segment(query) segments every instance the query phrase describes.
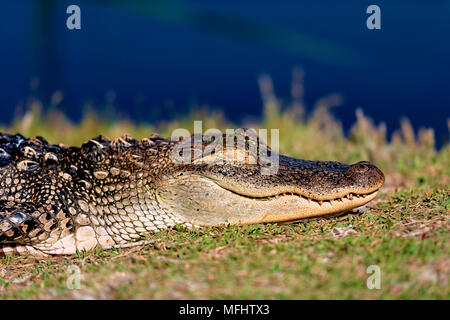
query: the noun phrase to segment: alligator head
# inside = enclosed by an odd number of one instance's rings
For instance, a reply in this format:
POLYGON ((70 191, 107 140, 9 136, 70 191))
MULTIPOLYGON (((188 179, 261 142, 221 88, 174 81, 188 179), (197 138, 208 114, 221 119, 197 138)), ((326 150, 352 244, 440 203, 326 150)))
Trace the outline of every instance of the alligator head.
MULTIPOLYGON (((384 182, 384 175, 376 166, 366 161, 348 165, 332 161, 313 161, 301 160, 279 155, 274 156, 273 152, 256 137, 248 132, 237 132, 237 136, 244 134, 247 142, 243 144, 235 143, 227 146, 226 139, 235 139, 236 135, 230 136, 224 135, 219 150, 212 154, 192 156, 192 164, 181 165, 157 184, 156 191, 158 202, 165 211, 173 212, 193 224, 211 226, 225 224, 246 224, 270 222, 292 222, 306 218, 339 214, 361 206, 374 199, 384 182), (261 149, 270 154, 270 158, 277 161, 276 169, 271 172, 262 170, 269 163, 261 161, 261 149), (252 144, 260 148, 251 148, 252 144)), ((207 146, 203 143, 202 150, 207 150, 207 146)), ((191 148, 192 154, 196 153, 191 148)))

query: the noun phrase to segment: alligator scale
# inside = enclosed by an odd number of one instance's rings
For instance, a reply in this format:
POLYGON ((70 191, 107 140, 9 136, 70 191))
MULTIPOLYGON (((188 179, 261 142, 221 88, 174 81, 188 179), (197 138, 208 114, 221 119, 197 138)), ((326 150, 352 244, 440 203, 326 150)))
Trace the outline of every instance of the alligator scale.
POLYGON ((384 175, 378 168, 368 162, 361 162, 351 165, 328 161, 306 161, 280 155, 276 174, 262 174, 258 157, 247 148, 248 143, 259 143, 258 136, 248 135, 245 146, 223 146, 223 153, 253 158, 254 162, 237 161, 219 162, 216 154, 205 156, 193 156, 192 164, 178 163, 172 159, 174 149, 181 141, 165 140, 156 134, 138 141, 127 135, 113 140, 100 136, 84 144, 80 148, 49 144, 41 137, 27 139, 20 135, 0 134, 0 255, 29 253, 34 255, 73 254, 78 250, 129 246, 141 243, 144 235, 180 224, 188 226, 212 226, 274 222, 292 222, 307 218, 339 214, 361 206, 372 200, 384 182, 384 175))

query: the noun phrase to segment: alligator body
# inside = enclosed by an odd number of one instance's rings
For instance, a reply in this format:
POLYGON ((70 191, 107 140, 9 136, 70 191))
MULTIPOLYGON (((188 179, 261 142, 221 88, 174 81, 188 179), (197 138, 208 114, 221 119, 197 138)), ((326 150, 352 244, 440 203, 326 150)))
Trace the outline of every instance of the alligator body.
MULTIPOLYGON (((34 255, 73 254, 76 250, 130 246, 141 243, 144 235, 178 225, 191 227, 274 222, 292 222, 307 218, 339 214, 361 206, 372 200, 384 181, 383 172, 368 162, 361 162, 351 165, 327 161, 306 161, 279 155, 278 171, 273 174, 261 174, 263 165, 255 152, 248 147, 260 142, 257 136, 247 135, 245 145, 222 145, 222 149, 205 156, 194 152, 190 164, 173 161, 174 150, 182 142, 163 139, 156 135, 138 141, 127 135, 111 141, 102 136, 93 139, 78 148, 49 144, 41 137, 27 139, 20 135, 0 134, 0 253, 7 255, 29 253, 34 255), (220 155, 231 154, 234 161, 218 161, 220 155), (245 161, 236 161, 240 156, 245 161)), ((208 148, 207 143, 202 142, 201 149, 208 148)), ((224 141, 230 138, 224 134, 224 141)))

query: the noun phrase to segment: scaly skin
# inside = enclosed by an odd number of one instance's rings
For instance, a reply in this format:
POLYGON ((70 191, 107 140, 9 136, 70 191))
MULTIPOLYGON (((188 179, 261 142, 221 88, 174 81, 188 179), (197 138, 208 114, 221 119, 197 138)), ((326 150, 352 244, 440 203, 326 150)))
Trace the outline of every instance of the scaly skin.
MULTIPOLYGON (((142 243, 143 235, 182 224, 189 227, 274 222, 291 222, 306 218, 339 214, 363 205, 372 200, 384 182, 384 174, 368 161, 350 165, 334 162, 299 160, 280 155, 278 171, 271 175, 263 174, 261 169, 266 166, 251 146, 259 145, 258 137, 241 130, 240 135, 247 136, 248 144, 227 146, 224 141, 231 141, 229 136, 224 135, 222 148, 208 156, 192 152, 191 164, 178 163, 173 159, 174 149, 183 143, 163 139, 155 134, 138 142, 128 135, 111 141, 101 136, 84 143, 81 148, 50 145, 41 137, 26 139, 20 135, 0 134, 0 254, 30 253, 34 255, 73 254, 76 250, 130 246, 142 243), (219 162, 220 156, 231 157, 234 161, 219 162)), ((188 140, 188 150, 194 151, 194 137, 188 140)), ((203 141, 201 148, 205 151, 209 144, 203 141)))

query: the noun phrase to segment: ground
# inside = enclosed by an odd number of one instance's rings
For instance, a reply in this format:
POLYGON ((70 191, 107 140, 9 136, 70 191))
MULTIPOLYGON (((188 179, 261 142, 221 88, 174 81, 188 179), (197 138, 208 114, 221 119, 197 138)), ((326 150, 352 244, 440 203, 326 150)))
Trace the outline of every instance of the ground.
MULTIPOLYGON (((272 224, 190 230, 181 228, 147 236, 154 244, 126 249, 116 250, 80 252, 72 256, 58 256, 40 260, 27 256, 0 258, 0 298, 5 299, 449 299, 450 251, 450 199, 450 147, 446 143, 438 152, 434 146, 433 131, 424 129, 415 132, 406 119, 402 121, 399 129, 387 143, 385 126, 373 124, 361 111, 357 111, 357 121, 348 135, 343 135, 341 127, 326 108, 317 107, 307 119, 291 108, 281 111, 277 104, 265 105, 264 120, 260 123, 246 125, 264 128, 280 128, 280 151, 291 156, 314 160, 336 160, 348 163, 364 160, 372 161, 382 169, 386 176, 386 183, 379 195, 363 213, 348 213, 338 217, 309 220, 289 225, 272 224), (368 289, 371 281, 374 270, 379 270, 380 288, 368 289), (79 273, 80 280, 78 289, 76 278, 79 273)), ((17 119, 13 125, 0 130, 31 135, 42 135, 51 142, 75 145, 100 133, 110 137, 128 132, 139 138, 156 131, 168 137, 173 129, 180 127, 192 129, 192 119, 204 119, 203 129, 234 127, 219 114, 197 113, 186 118, 157 126, 135 125, 128 121, 101 120, 96 114, 89 113, 79 125, 72 124, 59 112, 53 111, 45 115, 40 112, 38 102, 33 102, 29 112, 17 119)))

